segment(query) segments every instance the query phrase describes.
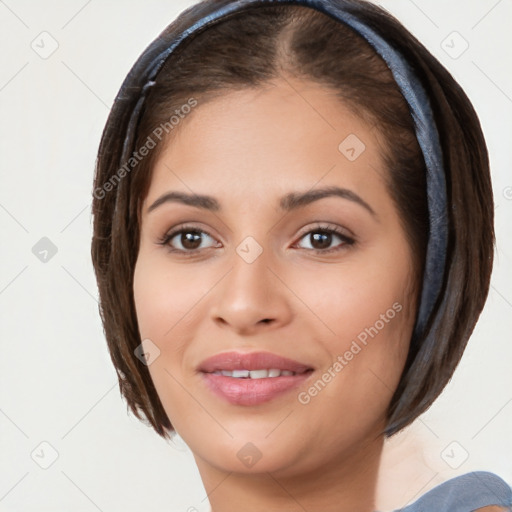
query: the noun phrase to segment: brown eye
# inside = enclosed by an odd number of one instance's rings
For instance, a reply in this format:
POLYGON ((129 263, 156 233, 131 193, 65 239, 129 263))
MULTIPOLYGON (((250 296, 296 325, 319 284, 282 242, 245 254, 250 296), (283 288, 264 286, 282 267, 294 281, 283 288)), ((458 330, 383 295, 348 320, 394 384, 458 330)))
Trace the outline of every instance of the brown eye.
POLYGON ((181 227, 181 228, 165 235, 163 239, 159 243, 162 245, 168 246, 172 252, 190 253, 218 245, 210 235, 204 231, 193 228, 181 227), (209 244, 211 245, 201 246, 201 244, 207 243, 208 239, 214 242, 209 244))
POLYGON ((180 234, 178 239, 184 249, 191 250, 197 249, 201 245, 202 239, 201 234, 198 232, 187 231, 189 232, 183 232, 180 234))
POLYGON ((309 234, 313 248, 318 249, 326 249, 331 245, 333 236, 331 233, 323 232, 318 232, 309 234))
POLYGON ((305 240, 309 242, 310 247, 304 247, 318 253, 328 253, 337 251, 354 244, 355 240, 342 233, 335 228, 317 228, 312 230, 311 230, 301 237, 301 240, 305 240), (340 242, 334 247, 330 246, 338 239, 340 242))

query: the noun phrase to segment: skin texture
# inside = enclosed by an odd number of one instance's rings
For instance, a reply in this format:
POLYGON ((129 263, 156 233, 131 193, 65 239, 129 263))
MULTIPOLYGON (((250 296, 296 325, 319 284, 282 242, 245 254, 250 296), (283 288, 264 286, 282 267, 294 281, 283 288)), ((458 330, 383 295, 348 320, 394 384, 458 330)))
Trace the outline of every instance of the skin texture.
MULTIPOLYGON (((247 511, 372 511, 386 410, 405 363, 415 314, 413 258, 398 213, 386 186, 382 138, 374 127, 357 117, 326 88, 289 77, 277 80, 265 88, 232 92, 199 106, 183 123, 154 166, 150 189, 142 207, 140 248, 134 276, 134 294, 141 339, 151 339, 161 353, 148 368, 172 425, 192 450, 214 512, 247 511), (244 352, 269 351, 316 368, 305 384, 264 404, 249 406, 231 405, 208 390, 196 368, 206 357, 233 350, 244 352), (382 318, 394 304, 401 308, 357 353, 308 404, 299 403, 298 394, 306 390, 348 350, 359 334, 382 318), (373 210, 375 215, 353 200, 329 196, 287 213, 280 210, 279 199, 286 194, 320 188, 337 185, 359 195, 373 210), (194 254, 187 256, 157 242, 184 222, 205 233, 194 254), (169 190, 217 197, 222 209, 212 212, 175 202, 167 202, 148 213, 148 207, 169 190), (337 147, 351 133, 365 143, 365 150, 352 162, 337 147), (323 245, 312 238, 318 227, 336 227, 356 241, 351 246, 335 235, 323 245), (235 250, 250 235, 264 251, 250 264, 235 250), (251 468, 243 464, 236 453, 250 441, 262 456, 251 468)), ((170 243, 175 250, 188 250, 179 234, 170 243)))

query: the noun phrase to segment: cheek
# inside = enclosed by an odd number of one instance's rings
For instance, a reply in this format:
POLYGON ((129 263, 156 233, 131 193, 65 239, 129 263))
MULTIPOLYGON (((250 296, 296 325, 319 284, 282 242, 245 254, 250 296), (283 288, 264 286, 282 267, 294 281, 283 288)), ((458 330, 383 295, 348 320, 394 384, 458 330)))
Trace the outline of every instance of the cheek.
POLYGON ((392 250, 369 254, 368 260, 363 256, 345 267, 340 267, 335 276, 332 269, 326 268, 316 272, 314 280, 297 281, 297 295, 308 298, 308 304, 317 318, 308 315, 318 327, 317 333, 322 349, 330 358, 317 386, 304 396, 304 401, 319 407, 328 403, 336 404, 335 411, 353 412, 360 421, 367 412, 376 418, 383 415, 398 383, 407 355, 414 321, 415 305, 411 300, 411 273, 410 256, 405 244, 402 253, 398 252, 399 244, 392 250), (361 402, 365 404, 364 412, 361 408, 361 402))
POLYGON ((334 335, 327 339, 332 339, 329 346, 338 346, 338 349, 348 349, 352 341, 358 341, 361 346, 369 346, 369 341, 373 339, 379 339, 381 344, 398 345, 400 334, 409 327, 411 306, 408 302, 406 284, 402 286, 395 282, 385 281, 381 275, 369 280, 362 279, 355 272, 340 281, 340 287, 331 287, 319 297, 318 310, 322 312, 326 325, 330 327, 334 335))
POLYGON ((378 334, 380 338, 391 341, 401 333, 409 330, 416 304, 411 303, 411 264, 407 246, 402 244, 359 253, 355 253, 345 264, 334 267, 328 265, 313 272, 302 272, 303 276, 314 275, 314 279, 297 276, 295 288, 299 296, 307 298, 308 305, 325 326, 324 332, 331 347, 343 348, 351 341, 357 339, 363 343, 378 334))
POLYGON ((331 331, 331 335, 323 337, 327 350, 334 361, 339 355, 355 365, 367 364, 371 362, 379 367, 395 365, 396 357, 402 359, 408 348, 408 342, 411 326, 409 311, 411 305, 406 303, 406 294, 401 289, 395 289, 391 287, 377 291, 374 287, 365 289, 360 287, 352 292, 348 290, 336 290, 329 293, 324 293, 318 304, 318 309, 327 328, 331 331))
POLYGON ((187 271, 176 271, 171 272, 167 265, 162 265, 158 259, 153 259, 142 254, 137 261, 134 273, 134 299, 141 338, 148 338, 163 341, 171 338, 185 326, 192 328, 193 310, 202 294, 201 281, 196 279, 187 271))
POLYGON ((148 368, 153 383, 164 408, 174 428, 179 431, 181 415, 186 415, 189 405, 189 395, 183 392, 181 384, 183 372, 184 354, 204 315, 201 311, 201 299, 208 291, 204 279, 198 279, 197 272, 193 273, 184 269, 172 268, 159 258, 155 258, 143 251, 139 256, 134 273, 134 299, 140 336, 141 340, 150 339, 159 349, 158 355, 148 368), (181 414, 176 419, 176 410, 181 414))

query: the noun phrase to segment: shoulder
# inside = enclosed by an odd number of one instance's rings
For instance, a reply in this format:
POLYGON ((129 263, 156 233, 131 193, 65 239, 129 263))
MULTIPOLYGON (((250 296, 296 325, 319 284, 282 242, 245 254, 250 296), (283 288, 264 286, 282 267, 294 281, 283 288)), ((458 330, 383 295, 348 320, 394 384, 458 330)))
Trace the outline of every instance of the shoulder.
POLYGON ((512 488, 500 477, 490 472, 478 471, 458 476, 443 483, 428 492, 412 504, 400 509, 400 512, 470 512, 480 508, 491 506, 511 507, 512 503, 512 488))

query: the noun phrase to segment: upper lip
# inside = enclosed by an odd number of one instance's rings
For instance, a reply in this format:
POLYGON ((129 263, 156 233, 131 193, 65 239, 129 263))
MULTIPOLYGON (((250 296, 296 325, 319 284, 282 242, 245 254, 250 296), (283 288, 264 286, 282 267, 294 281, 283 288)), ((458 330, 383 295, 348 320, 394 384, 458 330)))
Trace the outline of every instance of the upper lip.
POLYGON ((297 373, 302 373, 313 368, 309 365, 268 352, 257 352, 245 353, 232 351, 217 354, 204 360, 199 366, 199 371, 207 373, 223 370, 229 371, 243 369, 249 370, 270 369, 288 370, 297 373))

